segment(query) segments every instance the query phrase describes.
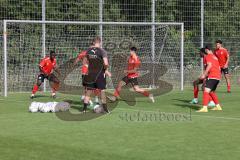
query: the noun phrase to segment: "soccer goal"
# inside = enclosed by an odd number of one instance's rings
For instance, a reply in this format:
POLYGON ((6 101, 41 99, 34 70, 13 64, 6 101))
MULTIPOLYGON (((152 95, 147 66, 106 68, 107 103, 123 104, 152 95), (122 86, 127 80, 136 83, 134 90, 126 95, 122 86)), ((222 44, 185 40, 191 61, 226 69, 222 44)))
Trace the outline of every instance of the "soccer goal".
MULTIPOLYGON (((48 54, 51 49, 57 51, 57 65, 63 67, 71 69, 65 69, 63 83, 73 87, 81 85, 80 63, 78 67, 72 68, 71 63, 80 51, 88 48, 92 39, 96 36, 101 35, 103 43, 103 48, 107 50, 110 62, 110 68, 113 74, 112 78, 108 80, 108 88, 113 88, 123 74, 123 71, 126 67, 127 58, 129 55, 129 47, 134 45, 139 49, 138 53, 142 63, 140 70, 141 75, 139 85, 149 88, 156 86, 158 80, 166 81, 171 84, 176 88, 183 90, 183 55, 184 41, 183 37, 184 27, 184 23, 153 23, 123 22, 94 22, 72 21, 42 21, 20 20, 4 20, 3 25, 4 49, 4 94, 6 97, 8 92, 21 92, 30 91, 38 73, 38 64, 41 58, 48 54)), ((46 85, 47 91, 50 87, 46 85)))

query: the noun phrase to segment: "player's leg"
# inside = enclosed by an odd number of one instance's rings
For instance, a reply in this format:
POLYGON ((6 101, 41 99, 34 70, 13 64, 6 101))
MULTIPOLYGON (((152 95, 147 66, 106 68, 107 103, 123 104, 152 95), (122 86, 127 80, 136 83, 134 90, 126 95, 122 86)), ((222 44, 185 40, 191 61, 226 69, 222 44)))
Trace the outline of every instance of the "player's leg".
POLYGON ((81 98, 82 102, 83 101, 86 94, 86 90, 87 92, 86 87, 85 78, 84 80, 85 75, 82 75, 82 80, 83 92, 81 98))
POLYGON ((92 91, 91 87, 89 90, 87 87, 84 99, 84 105, 82 111, 84 113, 86 113, 87 107, 89 103, 92 92, 92 91))
POLYGON ((212 93, 210 92, 215 91, 219 82, 219 80, 213 79, 208 79, 206 82, 206 86, 203 93, 203 107, 199 110, 196 112, 208 112, 208 108, 207 108, 208 106, 210 95, 214 101, 215 100, 214 102, 218 104, 218 103, 217 99, 213 99, 216 97, 212 96, 212 93), (211 96, 210 94, 211 93, 211 96))
MULTIPOLYGON (((86 88, 87 84, 85 78, 86 75, 83 74, 82 76, 82 80, 83 92, 81 96, 81 99, 83 102, 87 91, 87 86, 86 88)), ((91 107, 93 107, 93 103, 90 97, 89 103, 91 107)))
POLYGON ((231 91, 230 77, 228 68, 221 68, 221 72, 222 72, 226 81, 227 87, 227 92, 230 93, 231 91))
POLYGON ((103 108, 106 113, 110 113, 110 111, 109 111, 107 106, 106 95, 105 90, 101 90, 100 93, 101 103, 103 108))
POLYGON ((115 100, 120 99, 120 93, 123 86, 128 84, 128 78, 126 75, 124 78, 123 77, 121 81, 119 81, 119 82, 116 88, 115 88, 113 96, 107 96, 107 98, 111 101, 117 101, 115 100))
POLYGON ((120 96, 120 92, 123 86, 128 84, 128 77, 126 76, 123 78, 122 79, 118 84, 114 92, 114 96, 118 98, 120 96))
POLYGON ((199 110, 195 112, 208 112, 208 107, 209 97, 210 95, 209 94, 211 91, 211 89, 207 87, 206 86, 203 92, 203 107, 199 110))
POLYGON ((145 96, 145 97, 149 97, 149 98, 154 104, 155 101, 153 95, 151 94, 147 91, 139 87, 138 83, 137 78, 131 78, 133 79, 129 79, 129 81, 132 85, 134 90, 139 93, 145 96))
POLYGON ((94 89, 95 100, 94 101, 95 103, 99 103, 99 98, 102 98, 100 97, 100 93, 101 91, 97 89, 95 91, 94 89))
POLYGON ((45 77, 43 74, 39 74, 37 78, 36 82, 33 87, 31 96, 30 97, 30 98, 34 98, 35 96, 35 94, 38 90, 41 85, 44 81, 45 77))
POLYGON ((193 93, 194 97, 190 103, 193 104, 197 104, 198 102, 198 98, 199 88, 199 84, 202 84, 203 82, 203 80, 198 79, 194 81, 193 84, 194 90, 193 91, 194 95, 193 93))
POLYGON ((106 87, 106 78, 104 73, 100 73, 100 74, 97 79, 96 82, 96 90, 97 88, 100 92, 100 97, 102 105, 103 108, 106 113, 110 113, 110 111, 108 109, 107 104, 105 91, 106 87))
POLYGON ((56 98, 56 92, 59 88, 60 86, 60 82, 54 74, 52 74, 48 76, 49 83, 51 88, 52 94, 51 93, 52 98, 56 98))
POLYGON ((212 99, 216 105, 215 104, 215 108, 214 106, 211 110, 220 110, 221 112, 222 108, 219 103, 219 101, 217 95, 215 91, 218 85, 219 81, 215 80, 215 83, 213 87, 211 92, 209 94, 212 99))

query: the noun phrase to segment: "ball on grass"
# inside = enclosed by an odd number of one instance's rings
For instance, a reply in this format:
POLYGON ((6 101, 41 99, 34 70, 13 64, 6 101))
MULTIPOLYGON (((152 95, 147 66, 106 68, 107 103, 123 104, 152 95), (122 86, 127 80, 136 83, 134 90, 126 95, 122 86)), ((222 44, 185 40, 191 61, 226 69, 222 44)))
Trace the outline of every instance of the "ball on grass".
POLYGON ((102 106, 98 104, 96 104, 93 109, 94 112, 97 113, 104 113, 104 110, 102 106))

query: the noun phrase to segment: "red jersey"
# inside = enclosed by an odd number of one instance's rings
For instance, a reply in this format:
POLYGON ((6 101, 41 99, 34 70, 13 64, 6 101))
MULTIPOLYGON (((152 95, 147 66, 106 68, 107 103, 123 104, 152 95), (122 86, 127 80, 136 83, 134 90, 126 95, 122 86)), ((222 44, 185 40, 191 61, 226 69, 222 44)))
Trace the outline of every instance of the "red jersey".
POLYGON ((46 57, 42 59, 39 65, 41 67, 44 74, 49 75, 51 72, 52 74, 52 72, 56 65, 56 58, 53 59, 53 61, 51 61, 50 57, 46 57))
MULTIPOLYGON (((127 67, 128 71, 131 70, 137 69, 140 65, 141 64, 140 59, 136 56, 132 57, 134 56, 130 56, 128 60, 128 69, 127 67)), ((132 73, 134 72, 130 73, 127 74, 128 78, 135 78, 139 76, 139 74, 136 70, 136 72, 132 73)))
POLYGON ((82 75, 87 75, 88 73, 88 65, 86 63, 84 66, 83 64, 81 69, 82 75))
POLYGON ((78 60, 82 60, 86 55, 87 51, 85 50, 81 52, 80 52, 77 57, 78 60))
MULTIPOLYGON (((80 52, 77 57, 78 60, 81 60, 86 56, 87 52, 85 49, 84 51, 80 52)), ((81 71, 83 75, 87 75, 88 73, 88 65, 82 65, 81 71)))
POLYGON ((208 78, 211 79, 215 79, 220 80, 221 78, 221 72, 219 62, 217 57, 213 54, 209 54, 204 57, 206 57, 205 59, 207 64, 210 63, 211 63, 212 66, 211 67, 208 73, 208 78))
POLYGON ((214 51, 214 55, 215 54, 219 61, 220 67, 223 68, 227 61, 229 54, 227 50, 228 49, 222 48, 221 49, 217 49, 214 51))

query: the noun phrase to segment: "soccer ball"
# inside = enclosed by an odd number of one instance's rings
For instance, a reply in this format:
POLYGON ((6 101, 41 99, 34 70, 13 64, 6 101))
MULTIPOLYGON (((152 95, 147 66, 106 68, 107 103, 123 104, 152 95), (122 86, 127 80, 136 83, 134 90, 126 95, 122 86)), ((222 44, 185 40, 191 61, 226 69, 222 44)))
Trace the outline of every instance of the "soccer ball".
POLYGON ((35 113, 38 112, 39 107, 38 109, 38 103, 36 102, 32 102, 30 106, 29 107, 29 112, 35 113))
POLYGON ((98 104, 96 104, 93 109, 94 112, 97 113, 104 113, 104 110, 102 106, 98 104))

